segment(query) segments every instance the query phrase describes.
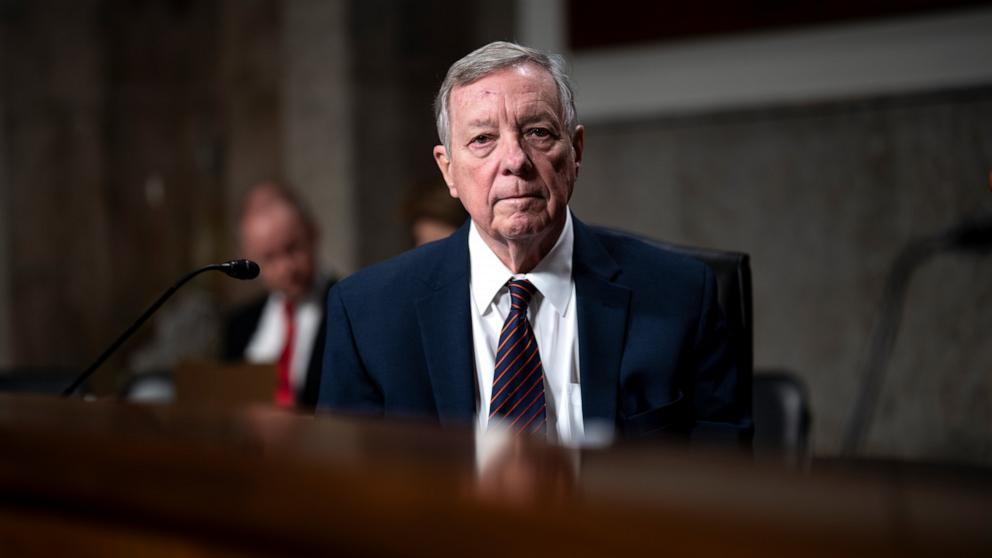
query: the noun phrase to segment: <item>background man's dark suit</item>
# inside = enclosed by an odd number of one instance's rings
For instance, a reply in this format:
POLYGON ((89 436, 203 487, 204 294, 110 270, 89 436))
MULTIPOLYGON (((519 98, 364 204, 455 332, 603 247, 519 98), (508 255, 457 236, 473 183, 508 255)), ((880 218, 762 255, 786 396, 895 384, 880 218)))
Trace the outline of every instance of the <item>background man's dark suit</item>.
MULTIPOLYGON (((735 401, 737 374, 727 344, 712 272, 701 262, 663 252, 638 240, 589 227, 574 219, 573 275, 577 293, 580 375, 584 424, 609 424, 622 436, 701 434, 747 441, 751 426, 749 402, 735 401)), ((452 236, 367 269, 339 283, 328 296, 328 331, 319 406, 326 409, 376 415, 422 417, 448 424, 468 424, 474 417, 476 392, 470 310, 468 224, 452 236)))
MULTIPOLYGON (((256 331, 269 295, 264 295, 253 301, 237 308, 229 316, 225 324, 221 358, 227 362, 240 362, 244 360, 244 353, 256 331)), ((304 384, 295 394, 297 406, 304 409, 315 409, 318 400, 320 380, 323 362, 324 344, 327 329, 325 308, 322 304, 319 329, 316 334, 304 384)), ((322 292, 326 295, 335 282, 330 280, 322 292)), ((326 296, 320 299, 326 300, 326 296)))

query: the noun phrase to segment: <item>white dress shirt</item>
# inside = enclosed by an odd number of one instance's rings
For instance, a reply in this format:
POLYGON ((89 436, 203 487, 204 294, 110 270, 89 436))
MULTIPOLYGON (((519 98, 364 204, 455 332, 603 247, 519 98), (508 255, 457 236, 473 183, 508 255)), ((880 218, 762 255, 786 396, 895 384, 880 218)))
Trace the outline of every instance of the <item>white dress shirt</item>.
MULTIPOLYGON (((290 372, 290 383, 294 392, 300 391, 306 381, 306 377, 321 319, 322 289, 315 287, 306 297, 296 302, 293 315, 295 334, 290 372)), ((269 364, 278 362, 285 344, 285 333, 284 312, 285 296, 280 293, 271 293, 267 300, 254 333, 245 350, 245 360, 252 363, 269 364)))
POLYGON ((537 290, 528 306, 528 316, 534 332, 543 366, 548 438, 566 445, 578 444, 583 438, 583 426, 579 368, 576 294, 572 271, 572 257, 574 236, 570 214, 566 214, 566 223, 553 248, 530 273, 514 274, 501 262, 484 241, 473 222, 469 234, 471 312, 477 388, 478 429, 481 433, 487 429, 496 351, 500 333, 509 311, 510 297, 506 282, 512 278, 528 279, 537 290))

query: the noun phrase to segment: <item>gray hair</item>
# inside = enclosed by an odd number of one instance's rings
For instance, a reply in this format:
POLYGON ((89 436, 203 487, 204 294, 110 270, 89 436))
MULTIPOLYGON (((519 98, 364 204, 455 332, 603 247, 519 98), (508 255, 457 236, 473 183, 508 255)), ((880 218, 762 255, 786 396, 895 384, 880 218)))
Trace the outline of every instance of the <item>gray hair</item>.
POLYGON ((547 70, 554 80, 558 94, 562 118, 569 137, 573 136, 577 126, 577 115, 574 103, 574 91, 570 80, 565 71, 565 63, 563 58, 556 54, 549 54, 511 42, 496 41, 488 44, 472 52, 454 63, 449 69, 434 102, 434 106, 438 135, 446 150, 450 151, 450 135, 449 102, 452 90, 456 87, 468 85, 502 69, 527 63, 533 63, 547 70))

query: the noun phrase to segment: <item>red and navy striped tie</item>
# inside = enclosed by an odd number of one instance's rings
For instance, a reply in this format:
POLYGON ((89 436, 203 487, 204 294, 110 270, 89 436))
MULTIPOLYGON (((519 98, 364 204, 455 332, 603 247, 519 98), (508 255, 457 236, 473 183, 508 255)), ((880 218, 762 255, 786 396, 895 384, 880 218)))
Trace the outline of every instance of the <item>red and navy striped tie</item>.
POLYGON ((544 431, 546 414, 543 369, 536 340, 527 316, 527 308, 536 289, 529 281, 512 279, 508 282, 511 306, 499 338, 490 405, 490 421, 503 420, 513 431, 544 431))

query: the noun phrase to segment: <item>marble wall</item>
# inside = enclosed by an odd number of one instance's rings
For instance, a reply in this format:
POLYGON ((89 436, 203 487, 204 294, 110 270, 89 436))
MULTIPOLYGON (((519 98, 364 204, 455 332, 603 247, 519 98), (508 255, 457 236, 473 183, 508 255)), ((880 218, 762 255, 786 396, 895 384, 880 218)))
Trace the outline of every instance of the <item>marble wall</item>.
MULTIPOLYGON (((977 215, 992 216, 989 172, 992 168, 992 89, 969 90, 592 125, 587 128, 586 157, 572 207, 584 218, 679 243, 737 250, 751 253, 754 283, 756 367, 791 369, 807 382, 812 397, 817 453, 837 452, 859 385, 858 378, 890 265, 906 244, 977 215)), ((992 461, 992 347, 988 333, 992 324, 992 256, 950 252, 924 263, 909 287, 905 319, 893 353, 868 450, 875 454, 992 461)))

